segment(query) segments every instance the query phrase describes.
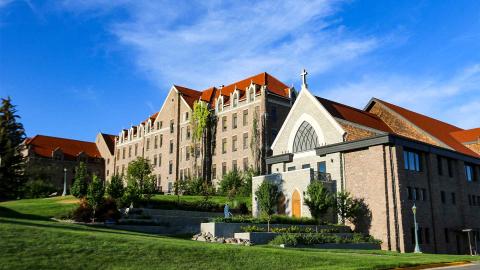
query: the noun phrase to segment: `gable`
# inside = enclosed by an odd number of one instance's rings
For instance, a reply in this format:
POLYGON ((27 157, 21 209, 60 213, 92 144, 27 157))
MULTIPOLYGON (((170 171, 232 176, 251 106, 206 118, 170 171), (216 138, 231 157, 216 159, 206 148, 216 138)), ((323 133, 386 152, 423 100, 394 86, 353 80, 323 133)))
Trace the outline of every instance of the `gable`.
POLYGON ((328 112, 316 99, 308 90, 302 90, 296 100, 281 128, 275 140, 272 145, 273 154, 275 155, 293 151, 294 140, 298 130, 304 122, 307 122, 313 129, 318 137, 318 144, 321 145, 336 143, 343 141, 343 137, 344 131, 341 127, 328 112))

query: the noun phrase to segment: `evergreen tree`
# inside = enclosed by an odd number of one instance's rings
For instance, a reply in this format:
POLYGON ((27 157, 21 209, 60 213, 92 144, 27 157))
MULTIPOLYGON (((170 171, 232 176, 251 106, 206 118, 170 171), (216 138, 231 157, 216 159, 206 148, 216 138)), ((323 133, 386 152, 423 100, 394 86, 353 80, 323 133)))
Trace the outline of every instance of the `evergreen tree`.
POLYGON ((125 189, 122 176, 118 175, 113 175, 115 176, 112 176, 109 184, 107 187, 107 194, 111 197, 115 199, 120 199, 124 194, 125 189))
POLYGON ((25 177, 23 176, 24 160, 22 153, 23 147, 23 143, 25 139, 25 132, 22 124, 18 122, 19 117, 14 105, 13 106, 9 97, 5 99, 1 98, 0 115, 0 200, 5 199, 20 198, 20 191, 25 182, 25 177))
POLYGON ((87 168, 84 162, 80 162, 80 164, 76 167, 75 171, 74 182, 71 188, 71 194, 78 198, 82 198, 86 196, 87 195, 88 183, 87 185, 88 175, 87 168))

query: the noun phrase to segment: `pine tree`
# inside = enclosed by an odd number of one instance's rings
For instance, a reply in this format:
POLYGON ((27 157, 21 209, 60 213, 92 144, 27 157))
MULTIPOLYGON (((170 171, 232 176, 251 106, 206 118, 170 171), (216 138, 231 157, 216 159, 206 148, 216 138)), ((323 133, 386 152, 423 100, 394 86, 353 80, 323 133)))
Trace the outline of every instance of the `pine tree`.
POLYGON ((24 160, 22 153, 24 147, 23 143, 25 139, 25 132, 22 124, 18 122, 19 117, 14 105, 12 105, 10 97, 6 98, 7 99, 1 98, 0 115, 0 200, 7 199, 20 198, 20 191, 25 182, 25 177, 23 176, 24 160))
POLYGON ((80 162, 79 166, 75 167, 75 172, 74 181, 70 191, 72 195, 73 195, 78 198, 82 198, 86 196, 87 195, 88 183, 87 184, 88 178, 88 173, 87 168, 84 162, 80 162))

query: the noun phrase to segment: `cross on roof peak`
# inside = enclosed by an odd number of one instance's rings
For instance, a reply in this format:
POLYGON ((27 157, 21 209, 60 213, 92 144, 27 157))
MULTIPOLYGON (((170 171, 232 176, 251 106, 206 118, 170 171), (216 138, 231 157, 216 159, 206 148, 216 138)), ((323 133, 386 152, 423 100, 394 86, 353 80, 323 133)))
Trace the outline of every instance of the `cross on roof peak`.
POLYGON ((305 88, 305 89, 308 88, 307 82, 307 78, 306 78, 308 74, 308 73, 305 68, 304 68, 301 74, 300 74, 302 78, 302 89, 305 88))

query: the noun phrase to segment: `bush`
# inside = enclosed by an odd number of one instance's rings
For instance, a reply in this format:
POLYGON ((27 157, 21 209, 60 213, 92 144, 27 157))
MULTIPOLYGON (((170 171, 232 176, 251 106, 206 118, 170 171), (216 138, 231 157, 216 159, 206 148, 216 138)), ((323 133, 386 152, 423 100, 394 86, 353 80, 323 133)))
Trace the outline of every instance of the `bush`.
POLYGON ((227 195, 232 198, 236 196, 243 184, 243 177, 241 173, 236 170, 234 170, 229 172, 222 177, 222 179, 219 184, 219 190, 221 194, 226 195, 227 195))
POLYGON ((249 226, 245 226, 241 227, 241 231, 244 232, 265 232, 266 230, 265 228, 254 225, 247 225, 249 226))
POLYGON ((321 222, 321 220, 324 216, 330 207, 334 206, 334 197, 330 193, 324 186, 320 181, 314 181, 308 185, 307 190, 307 195, 304 200, 304 204, 308 206, 312 216, 319 222, 321 222))
POLYGON ((49 182, 42 179, 38 179, 36 180, 31 180, 27 181, 24 187, 24 196, 27 198, 42 198, 47 197, 51 194, 57 191, 53 184, 49 182))
MULTIPOLYGON (((95 213, 95 220, 98 221, 113 220, 117 220, 121 218, 121 214, 118 210, 116 201, 111 198, 107 198, 100 203, 95 213)), ((72 212, 71 217, 74 220, 78 222, 91 222, 94 212, 94 208, 87 202, 89 201, 84 198, 82 198, 78 207, 72 212)))
POLYGON ((93 214, 93 209, 85 198, 82 198, 78 207, 73 211, 72 215, 72 219, 78 222, 90 222, 93 214))
POLYGON ((365 236, 361 234, 355 234, 351 237, 343 237, 336 235, 332 234, 320 233, 288 233, 277 236, 269 243, 273 245, 277 245, 284 244, 289 246, 306 245, 311 245, 329 243, 374 243, 378 244, 382 241, 377 240, 370 236, 365 236))
MULTIPOLYGON (((272 215, 270 222, 273 224, 281 224, 304 225, 316 225, 317 221, 311 218, 304 217, 300 218, 292 217, 281 215, 272 215)), ((269 223, 268 222, 267 218, 256 218, 249 216, 234 216, 230 218, 218 217, 213 219, 214 222, 237 223, 265 224, 269 223)))

